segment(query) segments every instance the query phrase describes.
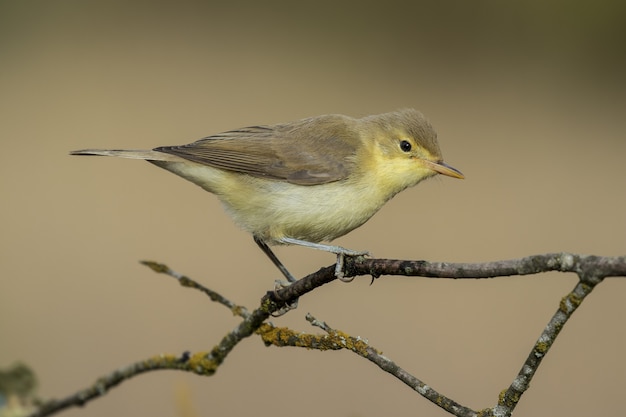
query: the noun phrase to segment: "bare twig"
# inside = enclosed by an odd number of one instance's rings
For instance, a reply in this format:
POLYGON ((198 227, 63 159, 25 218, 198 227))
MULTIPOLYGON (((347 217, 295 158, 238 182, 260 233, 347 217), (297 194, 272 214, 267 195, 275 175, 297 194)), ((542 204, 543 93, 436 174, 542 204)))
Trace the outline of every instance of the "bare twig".
POLYGON ((439 278, 469 279, 490 278, 509 276, 527 275, 553 271, 578 273, 579 277, 583 274, 591 274, 600 278, 615 276, 626 276, 626 256, 612 257, 606 257, 590 255, 580 255, 568 253, 551 253, 516 259, 481 263, 457 263, 395 260, 383 259, 370 259, 362 257, 346 258, 345 264, 346 276, 370 275, 376 278, 385 275, 397 275, 439 278))
POLYGON ((321 285, 334 279, 334 275, 330 272, 330 280, 327 273, 328 267, 308 276, 306 281, 297 283, 285 289, 269 292, 261 299, 261 307, 249 313, 215 292, 172 270, 168 266, 154 262, 143 262, 157 273, 164 273, 177 279, 184 286, 201 290, 213 300, 219 302, 238 314, 245 317, 238 326, 222 338, 219 344, 209 351, 195 353, 185 352, 180 355, 163 354, 126 366, 100 378, 92 385, 60 400, 50 400, 42 404, 30 417, 40 417, 47 416, 68 408, 83 405, 87 402, 105 394, 112 388, 126 380, 149 371, 164 370, 180 370, 206 376, 212 376, 228 355, 240 341, 257 332, 267 318, 274 312, 279 310, 293 300, 321 285))
POLYGON ((531 381, 540 365, 566 323, 584 300, 602 280, 597 274, 600 270, 594 269, 583 269, 579 274, 579 281, 571 292, 562 298, 557 310, 534 345, 524 364, 510 386, 500 394, 497 406, 483 415, 506 416, 510 416, 520 400, 523 394, 529 387, 531 381))
POLYGON ((509 388, 503 391, 496 406, 479 411, 475 411, 461 405, 442 395, 401 368, 391 360, 381 355, 360 338, 355 338, 334 330, 324 322, 319 321, 308 314, 307 320, 327 332, 329 336, 322 336, 299 333, 286 329, 263 327, 266 331, 262 336, 266 344, 311 348, 323 350, 330 349, 348 349, 375 363, 382 369, 392 374, 435 404, 456 416, 510 416, 529 385, 540 364, 565 324, 585 298, 606 276, 626 276, 626 257, 612 257, 584 256, 566 253, 557 253, 533 256, 518 259, 477 264, 447 263, 435 263, 423 261, 410 261, 358 258, 349 258, 346 263, 346 277, 367 274, 377 277, 384 275, 402 275, 458 279, 465 278, 471 279, 533 274, 551 271, 572 272, 578 274, 579 281, 573 290, 562 299, 558 309, 540 336, 520 371, 509 388))
POLYGON ((206 287, 194 280, 173 270, 164 264, 152 261, 141 261, 140 263, 148 267, 155 272, 168 275, 176 279, 181 286, 195 289, 200 291, 207 295, 211 300, 227 307, 236 315, 245 318, 249 316, 249 313, 245 307, 235 304, 217 292, 206 287))
POLYGON ((370 361, 386 372, 391 374, 424 397, 443 409, 456 416, 463 417, 477 417, 477 412, 456 402, 440 393, 411 374, 383 355, 366 340, 360 337, 353 337, 341 331, 332 328, 325 322, 321 322, 308 313, 306 318, 311 324, 324 330, 327 335, 315 335, 298 332, 285 328, 277 328, 268 324, 264 324, 259 332, 266 345, 301 347, 320 350, 336 350, 347 349, 370 361))
POLYGON ((143 262, 157 272, 167 274, 177 279, 181 285, 197 289, 243 318, 242 322, 209 351, 194 353, 185 352, 180 355, 162 354, 121 368, 99 379, 91 386, 61 400, 52 400, 43 404, 32 416, 45 416, 73 406, 79 406, 102 395, 125 380, 149 371, 168 369, 175 369, 203 375, 213 375, 228 355, 240 341, 255 333, 260 334, 266 344, 281 346, 297 346, 318 349, 349 349, 375 363, 382 369, 390 373, 434 403, 457 416, 509 416, 528 386, 543 358, 566 322, 584 299, 606 276, 626 276, 626 257, 610 257, 586 256, 564 253, 531 256, 521 259, 475 264, 369 259, 362 257, 346 258, 345 276, 371 275, 377 277, 384 275, 401 275, 446 278, 490 278, 500 276, 525 275, 551 271, 572 272, 578 274, 580 280, 572 292, 564 297, 557 312, 549 322, 511 386, 502 392, 497 406, 477 412, 465 407, 442 395, 383 356, 366 341, 332 329, 325 323, 309 318, 312 324, 326 331, 327 335, 307 335, 283 328, 277 328, 265 321, 275 312, 312 290, 336 279, 334 266, 327 267, 305 277, 286 288, 268 292, 261 300, 260 307, 249 313, 245 308, 238 306, 219 294, 161 264, 153 262, 143 262))

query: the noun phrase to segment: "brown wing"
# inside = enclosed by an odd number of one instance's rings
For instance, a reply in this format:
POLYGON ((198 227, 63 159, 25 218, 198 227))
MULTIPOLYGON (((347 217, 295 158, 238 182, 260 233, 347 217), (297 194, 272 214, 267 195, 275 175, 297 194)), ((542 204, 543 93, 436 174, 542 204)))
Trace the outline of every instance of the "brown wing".
POLYGON ((354 127, 355 120, 344 116, 329 115, 274 126, 254 126, 226 132, 208 137, 187 145, 154 148, 153 150, 179 156, 188 160, 214 167, 260 177, 281 180, 300 185, 314 185, 338 181, 348 176, 354 163, 354 156, 359 142, 358 131, 354 127))

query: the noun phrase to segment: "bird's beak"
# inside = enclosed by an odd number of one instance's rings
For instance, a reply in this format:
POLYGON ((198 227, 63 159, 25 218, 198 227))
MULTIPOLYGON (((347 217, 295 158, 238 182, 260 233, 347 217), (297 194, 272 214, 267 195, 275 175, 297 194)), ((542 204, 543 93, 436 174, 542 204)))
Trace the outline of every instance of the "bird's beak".
POLYGON ((458 170, 448 165, 442 161, 440 162, 424 161, 427 167, 440 174, 460 179, 465 179, 464 175, 458 170))

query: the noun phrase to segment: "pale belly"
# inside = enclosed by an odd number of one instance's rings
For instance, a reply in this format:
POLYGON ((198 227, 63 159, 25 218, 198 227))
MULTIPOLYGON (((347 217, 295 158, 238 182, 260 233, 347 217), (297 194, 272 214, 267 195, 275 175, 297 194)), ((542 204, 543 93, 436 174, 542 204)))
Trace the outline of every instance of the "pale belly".
POLYGON ((363 224, 376 213, 392 195, 383 195, 369 181, 361 181, 359 186, 347 180, 318 185, 305 186, 233 173, 198 164, 164 163, 155 160, 155 164, 181 176, 215 194, 221 200, 229 214, 240 227, 270 243, 277 243, 278 238, 287 237, 314 242, 330 241, 347 233, 363 224))
POLYGON ((228 195, 218 195, 235 221, 248 231, 272 243, 284 236, 312 242, 331 241, 346 234, 364 223, 381 208, 385 201, 381 200, 371 188, 365 187, 358 189, 343 181, 311 186, 296 185, 284 182, 259 180, 255 178, 250 185, 255 191, 245 194, 239 194, 235 197, 228 195))

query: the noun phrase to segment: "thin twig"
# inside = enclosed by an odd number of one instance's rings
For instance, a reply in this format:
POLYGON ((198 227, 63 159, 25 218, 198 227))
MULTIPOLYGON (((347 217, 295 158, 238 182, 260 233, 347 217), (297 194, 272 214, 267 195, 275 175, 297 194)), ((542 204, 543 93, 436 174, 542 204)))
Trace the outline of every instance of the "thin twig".
POLYGON ((361 339, 355 339, 343 333, 338 333, 325 323, 307 314, 307 321, 329 333, 329 337, 298 333, 288 329, 267 328, 264 337, 265 343, 280 346, 292 346, 319 349, 348 349, 375 363, 382 369, 392 374, 435 404, 456 416, 510 416, 524 393, 529 387, 531 381, 543 359, 566 323, 584 299, 606 276, 626 276, 626 257, 612 257, 584 256, 566 253, 557 253, 531 256, 525 258, 477 264, 445 263, 358 258, 350 258, 346 263, 346 277, 367 274, 377 277, 384 275, 401 275, 446 278, 488 278, 518 275, 525 275, 551 271, 571 272, 579 274, 579 281, 573 290, 562 299, 558 309, 540 336, 520 371, 509 388, 502 392, 497 405, 477 412, 461 405, 440 394, 424 383, 404 370, 369 346, 360 346, 361 339))
MULTIPOLYGON (((91 386, 61 400, 52 400, 43 404, 32 416, 46 416, 73 406, 81 406, 87 402, 102 395, 125 380, 149 371, 167 369, 175 369, 203 375, 212 375, 238 343, 256 332, 269 344, 305 347, 319 349, 349 349, 375 363, 382 369, 390 373, 431 401, 457 416, 470 417, 478 413, 443 396, 421 381, 408 373, 370 346, 366 341, 332 329, 325 323, 311 318, 311 323, 327 331, 327 335, 304 335, 288 329, 281 329, 265 322, 272 314, 312 290, 336 279, 334 266, 327 267, 305 277, 286 288, 268 292, 261 300, 261 306, 250 313, 213 291, 161 264, 153 262, 143 262, 157 272, 167 274, 177 279, 181 285, 201 290, 213 300, 222 304, 244 318, 240 324, 230 332, 210 351, 192 354, 188 352, 178 355, 162 354, 119 369, 99 379, 91 386)), ((362 257, 346 258, 345 276, 370 275, 377 277, 384 275, 401 275, 448 278, 490 278, 500 276, 523 275, 552 271, 573 272, 578 274, 580 282, 561 302, 560 307, 540 337, 517 377, 508 389, 503 392, 496 407, 478 412, 481 416, 509 416, 529 384, 539 365, 565 323, 584 299, 603 278, 611 276, 626 276, 626 257, 611 257, 585 256, 565 253, 532 256, 513 260, 474 264, 368 259, 362 257)))
MULTIPOLYGON (((310 282, 297 284, 285 289, 268 292, 261 300, 261 307, 256 309, 251 313, 247 313, 241 323, 230 332, 211 350, 192 354, 186 351, 180 355, 163 354, 128 365, 100 378, 92 385, 60 400, 50 400, 43 403, 30 417, 41 417, 50 415, 65 409, 77 406, 82 406, 89 401, 107 393, 110 389, 129 379, 149 371, 166 370, 180 370, 206 376, 212 376, 228 355, 240 341, 254 334, 273 313, 288 304, 292 299, 296 299, 324 283, 324 274, 319 271, 308 276, 310 282)), ((213 300, 225 305, 234 311, 244 311, 217 293, 201 285, 189 278, 175 272, 165 265, 154 262, 142 262, 157 272, 167 274, 179 280, 181 285, 201 290, 213 300)))
POLYGON ((249 313, 245 307, 235 304, 228 299, 217 292, 206 287, 194 280, 169 268, 166 264, 159 263, 154 261, 149 261, 145 260, 139 262, 148 267, 155 272, 165 274, 175 278, 181 286, 198 290, 205 294, 213 301, 225 306, 231 310, 234 314, 244 318, 248 317, 249 313))
POLYGON ((458 417, 477 417, 477 412, 456 402, 440 393, 414 376, 380 353, 376 348, 372 347, 366 339, 351 336, 342 331, 334 329, 324 322, 318 320, 310 314, 305 317, 311 324, 324 330, 327 334, 317 335, 298 332, 285 328, 278 328, 265 323, 259 332, 266 345, 300 347, 321 350, 336 350, 347 349, 377 365, 382 370, 389 373, 430 401, 441 408, 458 417))
POLYGON ((579 272, 579 281, 571 291, 560 302, 559 306, 533 347, 524 364, 510 386, 500 394, 498 404, 493 410, 493 414, 484 414, 506 417, 510 416, 520 400, 523 394, 529 387, 530 383, 542 361, 545 357, 561 331, 567 322, 583 301, 603 279, 595 275, 599 271, 591 269, 579 272))
POLYGON ((377 278, 383 275, 397 275, 442 278, 467 279, 492 278, 498 277, 535 274, 549 271, 571 272, 580 274, 585 271, 591 271, 599 277, 620 276, 626 276, 626 256, 608 257, 589 255, 580 255, 562 252, 529 256, 524 258, 481 263, 457 263, 379 259, 375 259, 360 257, 347 257, 345 261, 346 277, 364 275, 370 275, 377 278))

